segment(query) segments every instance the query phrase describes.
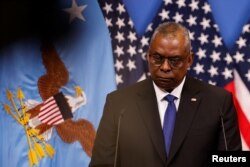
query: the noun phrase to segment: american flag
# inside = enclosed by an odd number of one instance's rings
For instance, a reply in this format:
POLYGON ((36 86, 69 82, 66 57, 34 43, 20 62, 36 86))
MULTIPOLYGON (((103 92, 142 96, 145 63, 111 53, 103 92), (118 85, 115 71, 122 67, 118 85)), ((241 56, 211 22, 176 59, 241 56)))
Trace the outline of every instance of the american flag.
POLYGON ((49 98, 43 102, 38 115, 38 119, 43 123, 50 125, 56 125, 61 123, 65 120, 73 117, 71 110, 63 94, 61 92, 49 98))
POLYGON ((152 22, 148 25, 144 35, 140 36, 136 33, 132 19, 130 18, 125 6, 121 0, 98 0, 111 35, 114 58, 114 64, 116 72, 116 81, 119 89, 120 88, 143 79, 149 75, 145 58, 149 43, 150 38, 155 28, 162 22, 171 21, 180 23, 187 27, 190 31, 190 36, 192 43, 192 50, 195 55, 193 66, 189 69, 189 74, 197 78, 205 81, 211 84, 223 87, 233 93, 235 98, 235 102, 238 114, 243 146, 243 150, 249 150, 250 146, 250 122, 250 104, 248 100, 250 96, 249 92, 250 88, 250 55, 247 54, 250 49, 250 25, 248 24, 243 27, 242 34, 236 42, 234 49, 229 50, 224 43, 217 26, 214 21, 211 8, 209 4, 206 0, 164 0, 155 17, 152 22))

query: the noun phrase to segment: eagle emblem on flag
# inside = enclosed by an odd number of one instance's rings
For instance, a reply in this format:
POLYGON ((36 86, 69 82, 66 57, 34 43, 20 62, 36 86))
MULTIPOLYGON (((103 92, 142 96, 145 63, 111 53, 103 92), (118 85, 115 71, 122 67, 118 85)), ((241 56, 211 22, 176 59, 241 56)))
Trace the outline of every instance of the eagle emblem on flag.
POLYGON ((16 112, 17 113, 11 112, 11 107, 5 103, 4 106, 5 110, 18 122, 25 127, 27 136, 29 139, 34 136, 40 139, 38 142, 33 141, 35 150, 32 149, 32 141, 29 143, 31 150, 28 154, 30 162, 30 166, 37 165, 38 163, 38 158, 44 157, 45 153, 41 154, 42 146, 37 146, 41 140, 44 144, 48 153, 52 158, 55 152, 50 145, 45 143, 46 141, 50 139, 53 127, 56 129, 57 133, 64 142, 68 143, 72 143, 78 140, 86 154, 91 157, 93 145, 96 133, 93 125, 88 120, 84 119, 72 120, 73 116, 72 112, 76 111, 80 107, 86 104, 87 99, 85 94, 79 86, 75 87, 76 96, 64 95, 60 90, 60 88, 66 85, 69 79, 69 73, 63 62, 60 58, 54 46, 51 42, 44 42, 41 47, 43 64, 47 72, 39 78, 37 83, 40 95, 43 102, 39 102, 29 99, 23 102, 24 96, 20 88, 18 89, 17 98, 20 99, 20 108, 17 108, 17 106, 14 102, 12 93, 7 89, 7 94, 8 100, 11 101, 12 105, 16 112), (22 113, 18 111, 22 111, 22 113))
MULTIPOLYGON (((52 43, 46 41, 41 47, 43 63, 46 69, 47 73, 42 76, 38 79, 38 87, 41 98, 45 101, 59 93, 62 86, 66 85, 69 79, 68 71, 64 64, 61 60, 57 52, 52 43)), ((69 118, 56 125, 40 122, 40 124, 35 124, 36 128, 40 130, 41 133, 45 133, 49 131, 54 126, 58 134, 64 142, 68 143, 72 143, 76 141, 79 141, 87 155, 91 156, 93 144, 95 136, 95 130, 92 124, 88 120, 84 119, 80 119, 75 121, 68 117, 69 118)), ((76 93, 76 97, 65 96, 68 102, 72 112, 80 107, 86 103, 86 96, 84 92, 77 86, 75 87, 76 93)), ((31 114, 31 119, 39 117, 39 113, 41 113, 41 108, 44 104, 44 102, 27 111, 31 114)))

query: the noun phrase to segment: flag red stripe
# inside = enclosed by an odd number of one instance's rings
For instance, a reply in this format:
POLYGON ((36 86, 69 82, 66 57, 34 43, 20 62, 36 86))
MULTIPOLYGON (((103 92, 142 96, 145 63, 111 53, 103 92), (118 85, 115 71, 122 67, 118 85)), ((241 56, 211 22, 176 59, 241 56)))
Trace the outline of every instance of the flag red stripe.
POLYGON ((62 115, 61 117, 57 117, 52 120, 49 122, 48 123, 48 124, 55 125, 62 122, 63 120, 62 115))
POLYGON ((44 119, 42 118, 47 117, 52 114, 60 110, 59 109, 56 105, 55 107, 50 110, 46 112, 42 112, 39 116, 39 118, 44 119))
POLYGON ((52 118, 57 115, 61 115, 61 113, 57 107, 56 109, 55 109, 52 111, 51 111, 44 116, 45 117, 40 117, 40 120, 44 122, 47 122, 52 118))
POLYGON ((234 82, 230 82, 229 84, 225 86, 225 89, 231 92, 232 92, 234 100, 234 103, 237 111, 238 117, 239 127, 242 135, 245 141, 249 148, 250 146, 250 124, 247 118, 240 105, 236 96, 236 94, 234 82))
POLYGON ((44 102, 42 108, 41 106, 41 110, 45 110, 43 109, 50 103, 55 101, 53 97, 52 97, 48 99, 44 102))
POLYGON ((56 102, 53 100, 54 101, 49 104, 45 104, 43 107, 43 110, 41 107, 41 113, 47 112, 48 111, 52 109, 52 107, 57 106, 56 102))
POLYGON ((46 121, 49 123, 47 124, 52 124, 58 120, 60 119, 64 119, 63 118, 61 114, 60 115, 56 115, 56 116, 50 118, 50 120, 46 121))

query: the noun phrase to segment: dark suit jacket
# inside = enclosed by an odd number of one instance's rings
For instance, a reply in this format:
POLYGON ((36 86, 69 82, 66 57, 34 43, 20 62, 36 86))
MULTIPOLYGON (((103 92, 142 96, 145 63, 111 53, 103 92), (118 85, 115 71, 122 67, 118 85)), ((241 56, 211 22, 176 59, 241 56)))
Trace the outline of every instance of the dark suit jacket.
POLYGON ((231 94, 223 89, 205 83, 187 76, 182 92, 179 107, 176 118, 175 128, 170 151, 170 154, 167 158, 164 148, 164 140, 157 104, 156 96, 151 79, 147 79, 127 88, 113 92, 107 96, 104 112, 97 133, 90 166, 114 166, 117 133, 119 129, 119 141, 117 155, 117 166, 126 167, 162 167, 166 166, 173 167, 200 167, 207 166, 207 158, 210 151, 219 150, 225 150, 225 144, 221 121, 221 115, 223 118, 227 144, 229 150, 241 150, 241 144, 240 135, 237 122, 237 117, 231 94), (120 129, 118 124, 119 116, 121 119, 120 129))

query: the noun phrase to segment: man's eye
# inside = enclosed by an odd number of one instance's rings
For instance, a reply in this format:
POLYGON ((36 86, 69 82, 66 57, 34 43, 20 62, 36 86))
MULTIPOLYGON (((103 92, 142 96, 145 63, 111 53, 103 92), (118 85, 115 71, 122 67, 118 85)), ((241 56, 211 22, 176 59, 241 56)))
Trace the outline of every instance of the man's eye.
POLYGON ((162 60, 163 59, 162 56, 158 55, 153 55, 154 59, 157 60, 162 60))
POLYGON ((172 63, 177 63, 181 62, 181 59, 179 58, 169 58, 169 61, 172 63))

